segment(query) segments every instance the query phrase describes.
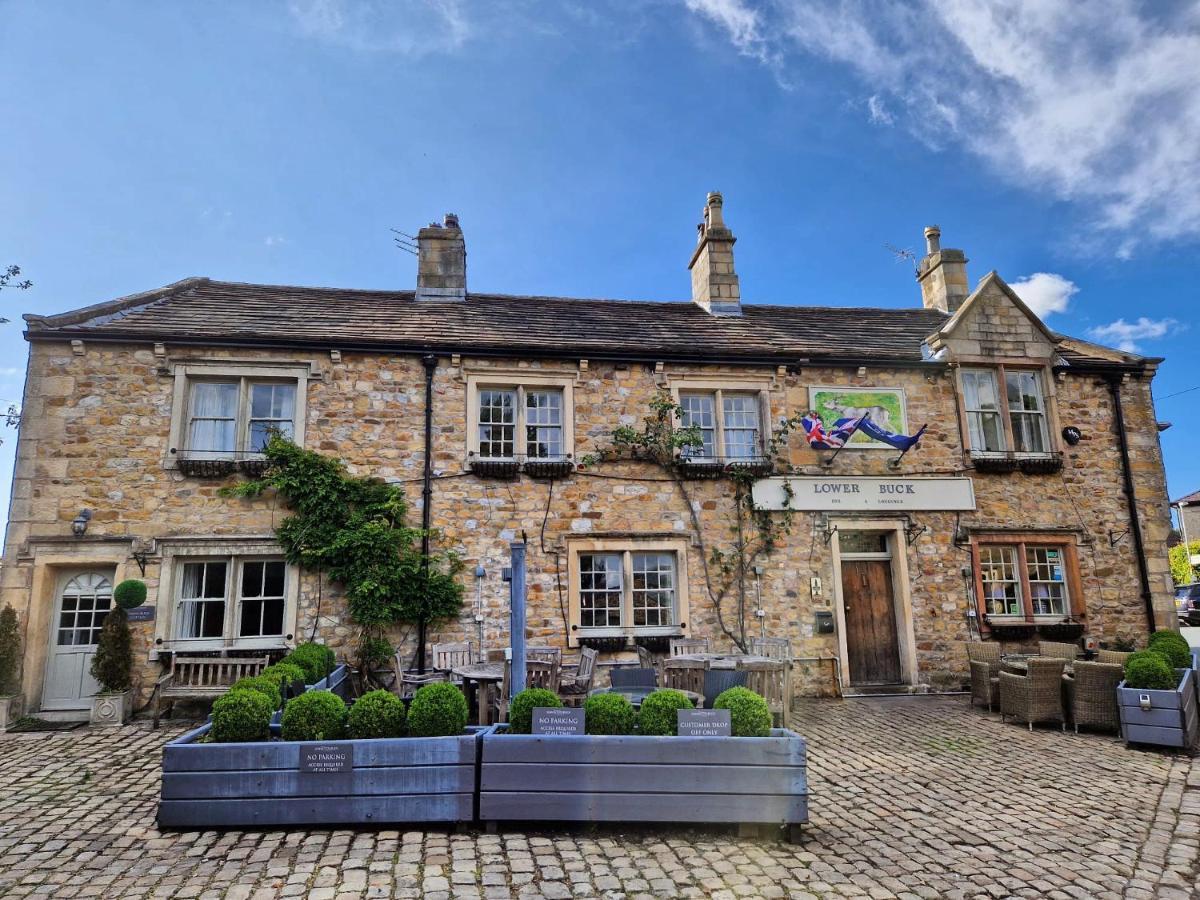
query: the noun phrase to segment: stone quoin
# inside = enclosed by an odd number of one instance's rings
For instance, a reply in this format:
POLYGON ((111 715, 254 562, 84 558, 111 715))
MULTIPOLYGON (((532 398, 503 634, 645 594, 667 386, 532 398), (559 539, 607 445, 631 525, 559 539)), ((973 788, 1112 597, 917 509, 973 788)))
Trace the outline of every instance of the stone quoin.
MULTIPOLYGON (((672 636, 709 637, 721 649, 761 634, 791 639, 797 693, 822 694, 875 683, 923 690, 957 688, 966 679, 965 641, 1001 639, 1004 626, 1082 622, 1090 639, 1135 641, 1174 622, 1166 549, 1170 521, 1150 383, 1160 361, 1051 332, 994 271, 970 287, 963 251, 942 248, 939 228, 926 229, 928 252, 917 270, 921 299, 901 308, 865 308, 855 295, 833 298, 841 306, 757 305, 742 297, 722 195, 709 194, 690 263, 692 302, 612 301, 488 294, 467 289, 464 227, 454 215, 420 230, 417 284, 389 292, 257 285, 195 278, 56 316, 25 316, 29 357, 0 593, 19 613, 26 651, 21 682, 27 709, 85 714, 95 687, 86 670, 113 585, 134 576, 147 582, 149 618, 133 622, 137 701, 144 704, 171 654, 274 653, 313 637, 352 658, 358 634, 338 586, 285 562, 273 532, 285 512, 273 498, 230 499, 218 490, 255 471, 262 438, 278 428, 305 447, 344 459, 352 472, 400 484, 420 521, 427 454, 432 540, 465 560, 463 613, 428 637, 507 646, 507 585, 501 577, 512 540, 528 535, 528 640, 534 644, 601 647, 600 665, 631 658, 637 641, 657 648, 672 636), (618 427, 640 428, 655 396, 669 395, 705 442, 668 470, 641 459, 591 463, 618 427), (783 438, 780 422, 811 410, 827 428, 867 415, 885 433, 923 436, 906 454, 862 433, 839 451, 812 448, 798 426, 783 438), (746 494, 777 527, 770 546, 737 562, 738 521, 755 540, 754 519, 736 513, 746 494), (425 447, 426 373, 430 375, 431 446, 425 447), (88 509, 81 535, 71 525, 88 509)), ((410 658, 416 635, 397 629, 388 636, 410 658)))

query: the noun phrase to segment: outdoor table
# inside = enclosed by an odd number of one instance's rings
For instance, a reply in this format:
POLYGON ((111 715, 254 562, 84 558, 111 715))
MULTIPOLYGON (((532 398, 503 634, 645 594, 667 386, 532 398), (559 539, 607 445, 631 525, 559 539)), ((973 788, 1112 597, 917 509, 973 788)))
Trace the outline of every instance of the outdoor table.
MULTIPOLYGON (((1031 657, 1027 655, 1009 655, 1001 658, 1001 669, 1017 675, 1028 675, 1028 661, 1031 657)), ((1073 663, 1066 660, 1063 674, 1064 678, 1073 677, 1073 663)))
POLYGON ((666 659, 664 663, 673 660, 704 661, 708 662, 711 669, 736 669, 739 664, 747 662, 766 662, 779 661, 765 656, 722 653, 695 653, 693 654, 684 654, 666 659))
POLYGON ((453 668, 451 673, 462 678, 464 686, 477 706, 476 720, 478 725, 486 725, 493 686, 502 682, 504 675, 504 663, 483 662, 469 664, 453 668))
MULTIPOLYGON (((634 707, 640 707, 645 698, 661 688, 617 688, 607 687, 594 689, 589 692, 589 696, 611 693, 619 694, 628 698, 634 707)), ((705 696, 696 692, 679 689, 671 689, 683 694, 697 706, 702 705, 705 696)))

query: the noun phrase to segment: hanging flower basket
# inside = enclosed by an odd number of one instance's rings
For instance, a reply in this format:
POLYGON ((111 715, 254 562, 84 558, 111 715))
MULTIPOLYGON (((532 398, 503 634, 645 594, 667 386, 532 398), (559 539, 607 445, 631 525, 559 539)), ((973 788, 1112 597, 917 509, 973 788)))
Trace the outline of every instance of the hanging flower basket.
POLYGON ((520 469, 520 463, 515 460, 489 460, 472 457, 468 460, 468 465, 472 473, 480 477, 513 480, 517 479, 520 469))
POLYGON ((574 469, 573 461, 567 457, 563 459, 527 459, 522 466, 522 471, 527 475, 534 478, 560 478, 571 474, 574 469))

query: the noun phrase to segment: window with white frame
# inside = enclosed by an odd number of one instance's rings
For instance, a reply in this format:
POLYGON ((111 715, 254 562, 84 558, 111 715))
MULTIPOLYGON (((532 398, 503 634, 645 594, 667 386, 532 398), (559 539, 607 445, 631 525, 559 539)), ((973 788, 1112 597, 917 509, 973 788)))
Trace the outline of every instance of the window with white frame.
POLYGON ((560 460, 571 454, 568 448, 565 395, 563 388, 519 385, 508 387, 478 385, 475 391, 475 419, 476 429, 473 448, 480 458, 492 460, 511 460, 517 458, 560 460))
POLYGON ((178 643, 202 646, 207 643, 217 646, 225 644, 273 645, 283 642, 287 628, 287 569, 285 560, 274 558, 232 557, 200 559, 180 558, 176 564, 176 597, 173 640, 178 643))
POLYGON ((274 431, 290 438, 295 437, 296 401, 296 381, 259 380, 244 377, 229 379, 189 379, 186 403, 186 419, 183 431, 183 450, 193 456, 219 458, 242 453, 260 453, 274 431))
POLYGON ((1050 452, 1045 401, 1040 373, 1033 370, 1001 367, 997 369, 963 369, 961 375, 964 407, 967 421, 970 450, 977 453, 1000 453, 1011 449, 1018 453, 1045 454, 1050 452), (1003 398, 998 387, 1002 382, 1004 386, 1003 398))
POLYGON ((684 545, 680 542, 653 542, 620 546, 604 540, 571 553, 572 578, 572 623, 586 636, 587 632, 668 634, 678 632, 685 620, 686 580, 681 570, 684 545))
POLYGON ((761 430, 761 406, 759 394, 718 389, 714 391, 683 391, 679 392, 680 423, 683 428, 697 427, 703 444, 685 449, 684 454, 692 460, 714 459, 720 457, 729 460, 757 459, 764 454, 761 430))

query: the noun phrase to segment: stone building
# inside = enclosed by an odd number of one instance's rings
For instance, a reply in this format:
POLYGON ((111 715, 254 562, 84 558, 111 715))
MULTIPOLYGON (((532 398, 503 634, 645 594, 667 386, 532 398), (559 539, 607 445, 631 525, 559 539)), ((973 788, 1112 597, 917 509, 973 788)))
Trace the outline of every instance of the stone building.
MULTIPOLYGON (((994 271, 970 289, 963 252, 941 248, 933 227, 917 273, 922 303, 890 308, 743 305, 720 194, 710 194, 690 264, 693 302, 633 302, 497 295, 467 291, 465 241, 456 218, 421 229, 416 290, 365 291, 226 283, 199 278, 55 316, 26 316, 29 364, 0 591, 21 615, 27 649, 22 681, 28 708, 69 713, 89 704, 88 659, 114 583, 142 577, 150 588, 146 611, 134 625, 143 701, 170 653, 271 652, 316 635, 351 656, 357 632, 334 585, 284 563, 272 531, 285 513, 272 498, 230 500, 218 490, 255 468, 263 435, 280 428, 304 446, 345 459, 351 471, 400 482, 421 518, 426 453, 430 453, 429 516, 438 545, 463 557, 466 600, 460 620, 437 626, 430 640, 465 638, 493 647, 507 644, 507 585, 501 580, 511 540, 528 536, 530 642, 603 648, 602 663, 629 658, 635 641, 659 648, 673 635, 708 636, 721 648, 760 633, 790 638, 800 692, 819 693, 881 684, 916 690, 962 684, 967 640, 1030 641, 1074 621, 1095 641, 1137 641, 1154 624, 1173 624, 1165 547, 1170 525, 1151 391, 1157 361, 1056 334, 1039 321, 994 271), (640 428, 656 396, 670 395, 705 442, 671 465, 628 459, 594 460, 619 425, 640 428), (826 431, 866 413, 883 433, 924 436, 905 454, 860 430, 840 452, 811 447, 797 418, 811 409, 826 431)), ((398 630, 391 638, 410 653, 414 635, 398 630)))

